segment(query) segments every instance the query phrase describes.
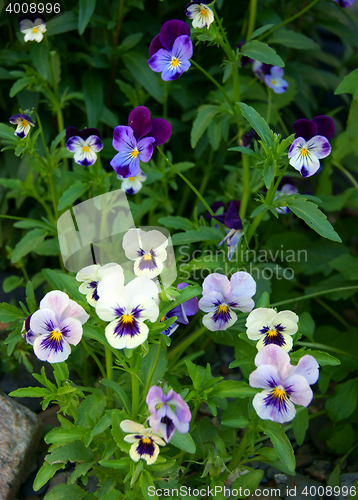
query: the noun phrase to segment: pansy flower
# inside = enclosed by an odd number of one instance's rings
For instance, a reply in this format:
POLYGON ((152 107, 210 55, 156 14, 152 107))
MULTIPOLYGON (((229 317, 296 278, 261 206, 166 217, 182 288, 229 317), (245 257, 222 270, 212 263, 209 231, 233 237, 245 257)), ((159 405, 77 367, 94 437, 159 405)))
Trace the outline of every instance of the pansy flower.
POLYGON ((125 348, 132 349, 140 345, 147 339, 149 330, 148 326, 144 322, 145 320, 156 321, 159 314, 159 309, 153 297, 157 297, 158 293, 158 289, 154 282, 147 278, 143 277, 139 277, 134 279, 118 291, 101 294, 96 306, 96 312, 100 319, 109 322, 105 330, 105 335, 109 344, 116 349, 121 349, 125 348))
POLYGON ((260 393, 255 395, 253 401, 253 405, 259 417, 265 420, 271 420, 280 423, 292 421, 296 414, 296 410, 294 404, 306 407, 312 402, 313 395, 310 385, 314 384, 318 380, 319 372, 319 365, 313 356, 306 355, 301 358, 296 366, 291 365, 289 355, 282 349, 276 345, 269 345, 262 348, 255 357, 256 370, 249 375, 249 383, 251 387, 265 389, 260 393))
POLYGON ((153 230, 145 232, 139 228, 132 228, 124 235, 122 244, 126 257, 134 262, 134 273, 138 276, 144 276, 152 279, 159 275, 162 271, 164 266, 163 263, 167 258, 166 248, 168 244, 168 240, 163 233, 157 230, 153 230))
POLYGON ((190 38, 190 28, 185 22, 178 20, 171 20, 164 23, 159 34, 155 36, 150 45, 149 50, 150 59, 148 61, 149 67, 155 72, 160 72, 162 80, 167 81, 174 80, 180 77, 183 72, 188 70, 191 65, 189 60, 193 54, 193 47, 190 38))
POLYGON ((97 153, 103 149, 103 144, 101 140, 101 136, 99 130, 95 128, 86 128, 81 131, 73 127, 68 127, 66 130, 66 136, 67 140, 66 147, 71 153, 74 153, 74 158, 75 162, 83 166, 89 166, 95 163, 97 157, 97 153))
POLYGON ((230 280, 224 275, 217 273, 212 273, 204 279, 203 286, 203 296, 199 301, 199 308, 203 311, 207 313, 203 318, 203 325, 211 331, 225 330, 234 324, 237 320, 237 316, 233 309, 237 309, 243 312, 250 312, 253 308, 255 304, 251 297, 256 294, 256 283, 249 273, 240 271, 233 274, 230 280))
POLYGON ((97 264, 91 265, 84 268, 79 271, 76 276, 76 280, 82 283, 79 288, 80 293, 85 294, 87 302, 92 306, 95 307, 99 298, 98 291, 98 286, 101 281, 106 275, 115 273, 118 274, 118 286, 124 286, 124 276, 122 267, 116 263, 109 263, 103 266, 97 264))
POLYGON ((20 28, 21 33, 25 34, 24 40, 25 42, 32 41, 41 42, 43 38, 43 33, 47 32, 45 21, 45 16, 39 12, 34 14, 27 14, 23 16, 19 16, 20 28))
MULTIPOLYGON (((169 311, 166 315, 161 318, 160 321, 163 322, 172 317, 176 316, 176 321, 164 331, 162 333, 168 336, 170 336, 179 326, 178 322, 185 325, 189 324, 188 316, 195 315, 199 309, 198 300, 195 296, 169 311)), ((188 286, 188 283, 183 282, 177 285, 177 290, 182 290, 188 286)))
POLYGON ((282 78, 284 74, 283 68, 276 66, 272 66, 270 73, 265 75, 264 80, 265 84, 273 90, 276 94, 280 94, 286 92, 288 85, 287 81, 282 78))
POLYGON ((33 345, 35 355, 41 360, 56 363, 66 360, 70 354, 71 350, 70 344, 77 345, 81 340, 83 331, 82 325, 88 320, 89 316, 81 306, 69 298, 67 294, 61 291, 56 290, 47 293, 40 303, 40 309, 31 315, 28 326, 26 337, 27 342, 33 345))
POLYGON ((158 146, 166 142, 169 138, 171 134, 171 125, 165 120, 161 118, 151 119, 149 110, 144 106, 137 106, 129 115, 128 122, 128 126, 118 126, 114 129, 113 140, 113 146, 119 153, 111 160, 110 164, 115 171, 124 178, 134 177, 141 172, 140 167, 140 160, 144 163, 148 162, 151 158, 153 153, 153 147, 158 146))
POLYGON ((132 444, 129 454, 133 461, 138 462, 141 458, 145 460, 149 466, 155 462, 159 453, 159 446, 165 446, 165 442, 157 435, 153 431, 151 428, 146 428, 142 425, 130 420, 123 420, 120 424, 122 431, 130 434, 124 437, 124 441, 132 444))
POLYGON ((21 139, 25 138, 28 134, 32 125, 33 126, 35 125, 29 116, 24 114, 19 114, 11 117, 10 116, 9 122, 13 124, 17 124, 17 127, 14 133, 15 135, 21 139))
POLYGON ((256 346, 258 350, 269 344, 275 344, 281 347, 286 351, 288 351, 292 348, 293 342, 291 336, 297 332, 298 327, 297 323, 299 319, 297 315, 293 312, 288 310, 277 313, 273 308, 257 308, 249 314, 246 321, 247 333, 249 339, 254 340, 258 340, 256 346))
POLYGON ((209 28, 210 24, 214 21, 214 15, 212 10, 206 5, 210 1, 193 1, 187 4, 185 12, 188 17, 193 20, 192 24, 193 28, 199 28, 201 29, 205 27, 209 28))
POLYGON ((30 321, 32 314, 30 314, 26 319, 23 324, 23 326, 21 332, 22 338, 26 339, 26 341, 28 344, 33 345, 33 342, 36 336, 34 334, 31 330, 30 327, 30 321))
MULTIPOLYGON (((292 195, 298 193, 298 191, 294 184, 295 184, 294 180, 288 177, 284 177, 281 181, 276 192, 275 200, 281 196, 283 196, 292 195)), ((290 212, 290 209, 287 207, 279 207, 281 208, 276 208, 276 211, 281 214, 285 213, 286 214, 290 212)))
POLYGON ((170 441, 176 429, 181 433, 187 433, 189 430, 189 423, 191 419, 191 413, 189 407, 182 397, 171 389, 166 395, 159 386, 153 386, 149 389, 146 400, 151 415, 149 418, 149 424, 155 432, 160 432, 166 442, 170 441))
POLYGON ((146 178, 147 178, 145 174, 141 169, 140 172, 136 175, 131 177, 125 178, 117 173, 117 178, 122 181, 121 188, 127 194, 135 194, 140 191, 142 187, 142 183, 145 182, 146 178))
POLYGON ((214 218, 223 224, 229 229, 226 236, 219 244, 219 246, 226 242, 228 246, 228 258, 230 262, 234 254, 237 246, 243 234, 243 226, 238 211, 238 207, 240 206, 240 202, 231 201, 233 202, 230 202, 226 211, 222 215, 213 216, 214 218))
POLYGON ((307 177, 311 176, 317 172, 320 166, 320 159, 327 157, 331 151, 331 146, 329 141, 333 138, 335 130, 334 122, 330 117, 323 115, 318 115, 312 120, 304 119, 300 119, 293 123, 293 127, 295 134, 295 139, 289 150, 288 156, 290 159, 290 165, 300 172, 303 177, 307 177))
POLYGON ((333 0, 341 6, 339 7, 345 8, 349 7, 355 3, 355 0, 333 0))

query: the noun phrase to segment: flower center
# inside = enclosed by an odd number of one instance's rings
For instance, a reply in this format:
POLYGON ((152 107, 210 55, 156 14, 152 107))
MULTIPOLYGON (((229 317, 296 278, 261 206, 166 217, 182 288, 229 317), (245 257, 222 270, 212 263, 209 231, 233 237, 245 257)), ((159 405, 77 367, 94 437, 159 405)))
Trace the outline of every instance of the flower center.
POLYGON ((143 255, 142 259, 145 261, 151 261, 153 257, 151 256, 153 255, 148 254, 144 254, 146 255, 143 255))
POLYGON ((121 319, 122 321, 122 323, 129 324, 127 323, 132 324, 134 321, 134 316, 131 314, 123 314, 121 319))
POLYGON ((207 12, 205 8, 203 6, 200 11, 202 16, 207 16, 207 12))
POLYGON ((38 28, 34 27, 33 26, 32 31, 33 33, 37 33, 38 32, 38 28))
POLYGON ((281 385, 277 387, 275 387, 272 392, 272 397, 275 398, 279 399, 280 401, 284 401, 286 397, 286 392, 281 385))
POLYGON ((152 442, 150 438, 144 438, 146 437, 142 438, 142 442, 144 445, 148 445, 152 443, 150 442, 152 442))
POLYGON ((173 68, 174 67, 177 67, 180 63, 178 58, 174 57, 173 56, 171 64, 173 68))
POLYGON ((271 329, 273 330, 268 330, 267 335, 270 338, 276 337, 278 334, 277 330, 275 329, 271 329))
POLYGON ((306 148, 301 148, 301 155, 303 156, 307 156, 308 154, 308 149, 306 148))
POLYGON ((28 121, 27 120, 23 120, 22 125, 25 127, 29 126, 28 125, 28 121))
POLYGON ((89 150, 89 146, 85 145, 83 147, 83 152, 88 152, 89 150))
POLYGON ((227 313, 229 309, 229 307, 225 304, 218 306, 217 312, 220 314, 221 313, 227 313))
POLYGON ((134 148, 130 154, 132 158, 137 158, 137 157, 139 153, 138 149, 136 148, 134 148))
POLYGON ((54 341, 58 343, 60 343, 62 338, 62 335, 61 331, 55 330, 53 330, 49 338, 50 341, 54 341))
POLYGON ((165 322, 166 320, 166 316, 165 315, 161 317, 163 318, 160 319, 160 322, 165 322))
POLYGON ((129 179, 132 183, 135 179, 135 177, 134 176, 130 177, 129 178, 129 179))
POLYGON ((276 85, 276 80, 273 80, 272 78, 271 83, 274 85, 276 85))

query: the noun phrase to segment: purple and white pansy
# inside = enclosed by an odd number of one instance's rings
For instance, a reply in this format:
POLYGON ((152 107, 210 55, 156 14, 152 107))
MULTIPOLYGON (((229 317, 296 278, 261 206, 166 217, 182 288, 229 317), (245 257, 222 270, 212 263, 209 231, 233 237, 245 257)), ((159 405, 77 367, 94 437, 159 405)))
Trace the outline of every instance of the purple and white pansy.
POLYGON ((97 264, 91 265, 84 268, 79 271, 76 276, 76 280, 82 283, 79 288, 80 293, 85 294, 87 302, 92 306, 95 307, 99 298, 98 291, 98 286, 102 279, 109 274, 116 274, 119 287, 124 287, 124 276, 122 267, 116 263, 109 263, 103 266, 97 264))
POLYGON ((28 14, 19 17, 20 27, 20 32, 24 34, 24 42, 32 41, 41 42, 43 38, 43 35, 47 30, 45 22, 45 16, 39 12, 35 14, 28 14))
POLYGON ((130 458, 137 463, 140 459, 144 459, 148 465, 154 464, 157 459, 159 452, 159 446, 165 446, 165 442, 157 435, 154 432, 152 428, 146 428, 142 425, 130 420, 124 420, 119 424, 123 432, 130 433, 124 437, 124 441, 132 444, 129 452, 130 458))
POLYGON ((97 157, 97 153, 103 149, 103 144, 101 140, 101 136, 99 130, 95 128, 86 128, 81 131, 73 127, 68 127, 66 130, 66 136, 67 140, 66 147, 71 153, 74 153, 74 158, 75 162, 83 166, 89 166, 95 163, 97 157))
POLYGON ((192 417, 189 407, 182 397, 171 389, 166 395, 159 386, 153 386, 149 389, 146 400, 151 415, 148 420, 150 425, 156 433, 158 430, 168 444, 171 439, 176 429, 181 433, 187 433, 189 430, 189 423, 192 417))
POLYGON ((284 73, 283 68, 276 66, 272 66, 269 74, 264 75, 264 81, 267 86, 273 90, 276 94, 280 94, 286 92, 288 85, 287 81, 283 79, 284 73))
POLYGON ((28 134, 30 132, 31 126, 35 126, 33 122, 29 116, 25 114, 19 114, 10 117, 9 122, 17 125, 17 127, 14 133, 15 135, 21 139, 25 138, 28 134))
MULTIPOLYGON (((275 200, 281 197, 282 196, 286 196, 296 194, 298 193, 298 191, 294 184, 295 184, 293 179, 287 177, 287 178, 284 177, 280 183, 276 192, 275 200)), ((281 214, 286 214, 290 212, 290 209, 286 206, 284 206, 276 209, 277 212, 281 214)))
POLYGON ((306 355, 301 358, 296 366, 291 365, 289 356, 286 351, 275 344, 264 346, 255 357, 255 364, 258 368, 250 374, 249 383, 251 387, 265 389, 260 393, 255 395, 253 401, 253 405, 259 417, 265 420, 271 420, 280 423, 292 421, 296 414, 296 410, 294 404, 307 407, 313 399, 313 392, 309 386, 317 382, 319 375, 319 365, 313 356, 306 355))
POLYGON ((122 244, 126 257, 130 260, 134 261, 134 272, 136 276, 144 276, 151 279, 159 275, 162 271, 164 266, 163 263, 167 258, 166 248, 168 244, 168 240, 164 234, 157 230, 144 231, 139 228, 132 228, 124 235, 122 244))
POLYGON ((294 168, 300 172, 303 177, 309 177, 315 174, 320 167, 320 159, 327 157, 331 151, 331 146, 329 141, 333 138, 335 130, 334 122, 330 117, 323 115, 319 115, 312 120, 304 119, 300 119, 293 123, 293 128, 295 132, 295 139, 289 150, 288 156, 290 160, 289 162, 294 168))
POLYGON ((193 20, 192 24, 193 28, 198 28, 202 29, 203 27, 209 28, 210 24, 214 21, 214 13, 206 4, 212 2, 211 1, 193 1, 187 4, 185 12, 188 17, 193 20))
POLYGON ((231 261, 232 259, 238 244, 243 234, 243 227, 241 219, 239 215, 238 209, 241 203, 237 201, 231 201, 228 206, 226 211, 223 214, 212 216, 217 220, 223 224, 229 229, 226 236, 219 244, 219 246, 226 242, 228 246, 228 260, 231 261))
MULTIPOLYGON (((172 317, 176 316, 177 320, 164 331, 162 333, 169 336, 179 327, 179 323, 185 325, 189 324, 188 316, 195 315, 199 309, 198 300, 195 296, 169 311, 166 315, 161 318, 160 321, 163 322, 172 317)), ((188 283, 183 282, 177 285, 177 290, 182 290, 188 286, 188 283)))
POLYGON ((164 23, 159 34, 155 36, 150 45, 149 50, 150 59, 148 61, 149 67, 155 72, 160 72, 162 80, 167 81, 175 80, 181 76, 183 72, 188 70, 191 65, 189 60, 193 54, 193 46, 190 37, 190 28, 185 22, 178 20, 171 20, 164 23))
POLYGON ((246 321, 247 333, 249 340, 258 340, 256 346, 258 350, 262 349, 265 345, 273 344, 277 345, 287 351, 291 349, 293 344, 292 337, 297 331, 298 327, 297 323, 300 318, 293 312, 288 310, 277 313, 273 308, 257 308, 249 314, 246 321))
POLYGON ((243 312, 250 312, 253 308, 255 304, 251 297, 256 294, 256 283, 249 273, 240 271, 233 274, 230 280, 224 275, 217 273, 212 273, 204 279, 203 286, 203 296, 199 301, 199 308, 207 314, 203 318, 203 325, 211 331, 225 330, 233 325, 238 320, 234 308, 243 312))
POLYGON ((146 177, 145 173, 141 170, 140 171, 137 175, 131 177, 125 178, 117 173, 117 178, 122 181, 121 185, 121 189, 127 194, 135 194, 140 191, 142 187, 142 183, 146 181, 146 177))
POLYGON ((101 294, 96 305, 96 312, 100 319, 109 322, 105 330, 105 335, 109 344, 116 349, 121 349, 125 348, 132 349, 140 345, 147 339, 149 328, 143 321, 147 320, 155 322, 159 314, 159 309, 155 299, 158 297, 158 290, 156 284, 146 277, 139 277, 134 279, 126 285, 117 291, 107 291, 105 285, 105 280, 109 278, 109 275, 99 284, 103 286, 105 293, 101 294))
POLYGON ((71 353, 71 349, 70 344, 77 345, 81 340, 83 331, 82 325, 88 320, 89 316, 83 308, 74 301, 70 299, 67 294, 61 291, 56 290, 47 293, 40 303, 40 309, 31 315, 28 319, 28 325, 24 324, 27 332, 26 339, 29 344, 33 345, 34 353, 40 360, 55 363, 65 361, 71 353))
POLYGON ((129 115, 128 122, 128 126, 118 126, 114 129, 113 138, 113 146, 118 152, 111 161, 110 164, 115 171, 124 178, 134 177, 141 172, 140 165, 140 160, 144 163, 148 162, 152 156, 154 146, 158 146, 166 142, 169 138, 171 134, 171 126, 168 121, 161 118, 151 119, 149 110, 144 106, 137 106, 129 115))

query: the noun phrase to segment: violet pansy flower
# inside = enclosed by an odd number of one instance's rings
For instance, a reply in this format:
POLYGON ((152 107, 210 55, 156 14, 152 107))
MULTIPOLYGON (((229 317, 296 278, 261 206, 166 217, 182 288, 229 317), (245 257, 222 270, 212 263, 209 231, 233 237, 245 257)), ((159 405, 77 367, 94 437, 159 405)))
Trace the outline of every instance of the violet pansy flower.
POLYGON ((131 177, 125 178, 117 173, 117 178, 122 181, 121 185, 121 189, 127 194, 132 194, 132 195, 137 193, 141 190, 142 186, 142 183, 145 182, 146 178, 147 178, 145 174, 141 169, 140 172, 136 175, 131 177))
MULTIPOLYGON (((284 177, 281 181, 276 192, 275 200, 280 197, 283 196, 292 195, 298 193, 298 191, 294 184, 295 184, 294 180, 288 177, 284 177)), ((276 209, 277 212, 281 214, 286 214, 290 212, 290 209, 286 206, 284 206, 276 209)))
POLYGON ((311 176, 317 172, 320 166, 320 159, 327 157, 331 151, 331 146, 329 141, 333 138, 335 130, 334 122, 330 117, 323 115, 319 115, 312 120, 304 119, 300 119, 293 123, 293 127, 296 137, 289 150, 288 156, 290 160, 290 165, 300 172, 303 177, 307 177, 311 176))
POLYGON ((249 273, 240 271, 233 274, 230 280, 224 275, 217 273, 212 273, 204 279, 203 286, 203 296, 199 301, 199 308, 207 314, 203 318, 203 325, 211 331, 225 330, 234 324, 237 320, 237 316, 233 309, 237 309, 243 312, 250 312, 253 308, 255 304, 251 297, 256 294, 256 283, 249 273))
POLYGON ((219 244, 219 246, 226 242, 228 246, 228 258, 230 262, 234 254, 237 246, 243 234, 243 227, 241 219, 238 212, 238 208, 235 201, 230 202, 226 211, 223 214, 213 217, 217 220, 223 224, 229 229, 226 236, 219 244))
POLYGON ((189 430, 189 423, 191 419, 191 413, 189 407, 182 397, 171 389, 167 394, 164 394, 162 389, 158 386, 153 386, 149 389, 146 400, 151 415, 149 418, 149 425, 153 428, 154 432, 160 432, 166 442, 170 441, 176 429, 181 433, 187 433, 189 430))
POLYGON ((307 407, 313 399, 313 393, 310 386, 318 381, 319 371, 319 365, 313 356, 306 355, 301 358, 296 366, 291 365, 289 355, 280 347, 276 345, 269 345, 262 348, 255 357, 256 370, 250 374, 249 383, 251 387, 265 389, 260 393, 255 395, 253 401, 253 405, 259 417, 265 420, 271 420, 280 423, 284 423, 293 420, 296 414, 296 410, 294 404, 307 407))
POLYGON ((340 7, 345 8, 349 7, 355 3, 355 0, 334 0, 335 2, 339 4, 340 7))
POLYGON ((199 28, 201 29, 205 27, 209 28, 210 24, 214 21, 214 14, 212 10, 206 5, 210 1, 193 1, 187 4, 185 12, 188 17, 193 20, 192 24, 193 28, 199 28))
POLYGON ((166 142, 169 138, 171 134, 171 125, 165 120, 161 118, 151 119, 149 110, 144 106, 137 106, 129 115, 128 122, 128 126, 118 126, 114 129, 113 140, 113 146, 119 153, 111 160, 110 164, 115 171, 124 178, 133 177, 140 173, 140 161, 146 163, 151 159, 153 152, 153 147, 158 146, 166 142))
POLYGON ((25 138, 28 134, 32 125, 33 126, 35 125, 29 116, 25 114, 19 114, 10 117, 9 122, 17 125, 17 127, 14 133, 15 135, 21 139, 25 138))
POLYGON ((265 75, 264 80, 265 84, 273 90, 276 94, 280 94, 286 92, 288 85, 287 81, 283 79, 284 72, 283 68, 276 66, 272 66, 270 73, 265 75))
POLYGON ((56 363, 66 360, 70 354, 71 350, 70 344, 77 345, 81 340, 83 331, 82 325, 88 320, 89 316, 81 306, 69 298, 67 294, 61 291, 56 290, 47 293, 40 303, 40 309, 31 315, 29 322, 26 338, 27 342, 33 345, 35 355, 41 360, 56 363))
POLYGON ((124 437, 124 441, 132 444, 129 452, 130 458, 137 463, 140 459, 144 459, 148 465, 155 463, 159 453, 159 446, 165 446, 165 442, 158 436, 154 432, 152 428, 146 428, 142 425, 130 420, 124 420, 119 424, 122 431, 130 434, 124 437))
POLYGON ((160 72, 162 80, 167 81, 178 79, 183 72, 188 70, 191 65, 189 60, 193 54, 193 47, 190 38, 190 28, 185 22, 178 20, 171 20, 164 23, 159 34, 155 36, 150 45, 149 50, 150 59, 148 61, 150 68, 155 72, 160 72))
POLYGON ((66 136, 67 140, 66 147, 70 152, 74 153, 74 158, 75 162, 83 166, 89 166, 95 163, 97 157, 97 153, 102 150, 103 146, 99 130, 95 128, 86 128, 81 131, 73 127, 68 127, 66 130, 66 136))
MULTIPOLYGON (((159 320, 162 322, 172 317, 176 316, 177 318, 175 322, 164 331, 162 333, 169 336, 179 327, 178 323, 185 324, 185 325, 189 324, 188 316, 194 315, 199 311, 198 298, 194 297, 177 306, 171 310, 164 316, 159 320)), ((184 282, 177 285, 177 289, 181 290, 190 285, 184 282)))

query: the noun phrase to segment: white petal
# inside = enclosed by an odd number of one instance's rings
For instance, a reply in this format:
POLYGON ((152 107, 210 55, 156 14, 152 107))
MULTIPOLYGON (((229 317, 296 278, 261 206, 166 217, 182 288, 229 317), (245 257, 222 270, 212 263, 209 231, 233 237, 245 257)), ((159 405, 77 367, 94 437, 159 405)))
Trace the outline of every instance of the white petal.
POLYGON ((94 280, 92 281, 97 281, 98 272, 101 268, 100 264, 97 264, 93 265, 87 266, 80 270, 76 275, 76 280, 81 282, 82 281, 89 281, 94 280))
POLYGON ((64 361, 68 358, 71 352, 71 349, 68 343, 63 339, 62 346, 62 351, 44 347, 43 342, 45 340, 45 336, 41 335, 35 339, 34 344, 34 352, 37 357, 42 361, 47 361, 50 363, 56 363, 64 361))
POLYGON ((132 349, 142 344, 147 339, 149 330, 147 325, 143 323, 138 322, 139 333, 133 336, 128 335, 124 335, 120 336, 115 333, 118 323, 118 319, 117 319, 108 324, 105 330, 105 335, 108 342, 113 348, 117 349, 121 349, 125 348, 132 349))
POLYGON ((212 331, 225 330, 231 326, 236 322, 237 318, 237 317, 236 313, 232 310, 230 310, 230 314, 231 318, 227 321, 223 321, 219 320, 218 321, 214 321, 213 317, 216 313, 216 311, 211 312, 203 317, 203 324, 208 330, 212 331))
POLYGON ((44 335, 48 335, 53 330, 58 327, 58 323, 55 312, 50 309, 43 309, 38 310, 31 316, 30 321, 30 330, 35 334, 44 335))
POLYGON ((259 322, 264 326, 271 322, 271 319, 275 317, 276 315, 276 311, 272 308, 257 308, 251 312, 247 318, 246 323, 246 327, 250 327, 254 324, 259 322))
POLYGON ((118 308, 125 309, 127 306, 128 302, 125 296, 121 295, 118 293, 107 293, 99 297, 96 306, 96 313, 99 317, 101 319, 105 321, 110 321, 114 320, 117 316, 116 311, 118 308))
MULTIPOLYGON (((278 346, 280 347, 280 348, 287 352, 291 350, 293 345, 293 341, 291 336, 283 332, 281 332, 282 338, 283 336, 284 341, 283 345, 278 346)), ((273 343, 269 344, 265 344, 265 339, 266 335, 261 333, 261 337, 256 346, 259 351, 264 347, 268 345, 273 345, 273 343)), ((249 337, 249 334, 248 337, 252 339, 252 337, 249 337)))
POLYGON ((233 274, 230 280, 231 290, 230 295, 237 296, 245 296, 252 297, 256 292, 256 282, 249 273, 240 271, 233 274))
POLYGON ((82 337, 83 330, 81 322, 77 319, 76 319, 70 317, 63 320, 59 326, 59 327, 65 338, 68 343, 73 345, 77 345, 80 341, 82 337), (68 333, 64 333, 64 331, 67 332, 68 333))
POLYGON ((295 417, 296 413, 295 407, 291 401, 287 401, 286 406, 286 412, 279 412, 274 405, 267 405, 265 401, 266 397, 270 394, 271 391, 265 390, 260 393, 254 396, 253 403, 255 410, 259 417, 265 420, 271 420, 280 423, 284 423, 290 421, 295 417))
POLYGON ((127 284, 124 289, 124 296, 128 297, 128 301, 131 301, 136 298, 139 294, 145 296, 149 298, 156 298, 158 295, 158 289, 156 284, 151 280, 145 277, 137 277, 127 284))
POLYGON ((120 423, 120 427, 124 433, 140 433, 146 428, 141 424, 137 423, 128 419, 124 420, 120 423))
POLYGON ((55 290, 46 294, 44 298, 40 302, 40 309, 44 308, 53 310, 59 318, 68 306, 70 302, 68 295, 61 291, 55 290))

